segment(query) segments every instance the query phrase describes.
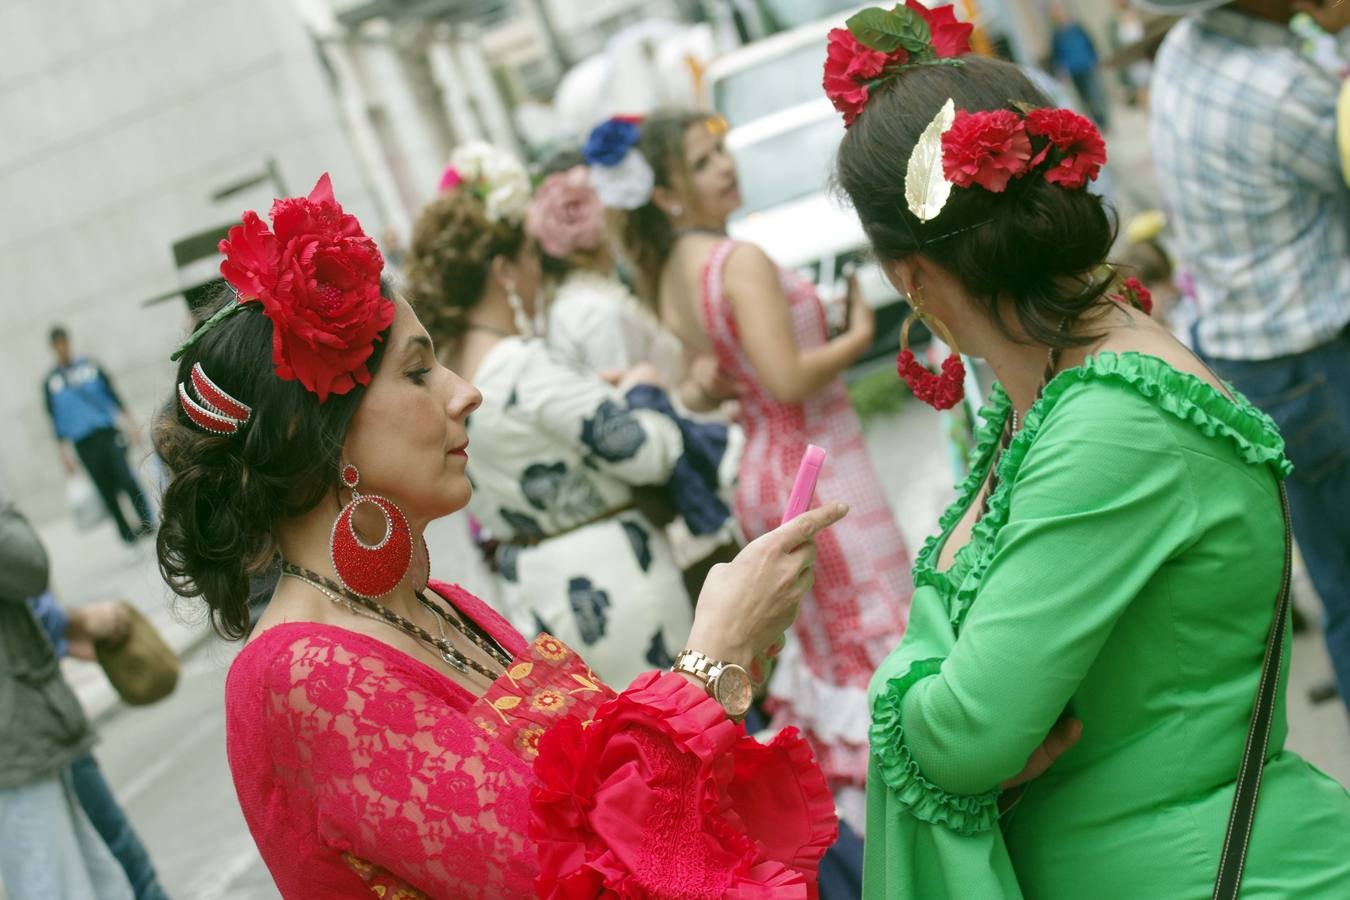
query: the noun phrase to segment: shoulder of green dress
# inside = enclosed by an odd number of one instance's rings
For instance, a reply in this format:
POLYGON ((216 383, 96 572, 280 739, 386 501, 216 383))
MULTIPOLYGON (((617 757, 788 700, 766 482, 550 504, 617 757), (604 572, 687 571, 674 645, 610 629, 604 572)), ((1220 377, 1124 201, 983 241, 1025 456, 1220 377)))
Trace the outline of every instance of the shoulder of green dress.
POLYGON ((991 830, 997 821, 998 788, 984 794, 962 795, 948 793, 927 779, 920 770, 906 742, 902 719, 902 708, 905 695, 918 682, 941 671, 941 659, 917 660, 904 675, 889 680, 876 696, 872 708, 872 722, 869 732, 870 752, 891 795, 917 819, 945 827, 965 836, 991 830))
MULTIPOLYGON (((1082 365, 1059 373, 1046 387, 1041 398, 1028 413, 1023 429, 1034 434, 1059 405, 1070 397, 1102 384, 1124 387, 1157 409, 1195 428, 1208 437, 1231 443, 1246 464, 1270 466, 1282 478, 1292 472, 1292 465, 1284 455, 1284 441, 1274 422, 1229 385, 1224 384, 1233 395, 1232 400, 1200 377, 1177 369, 1159 357, 1136 352, 1117 353, 1104 351, 1087 358, 1082 365)), ((1103 392, 1093 399, 1094 409, 1100 416, 1111 402, 1111 393, 1120 399, 1130 395, 1118 392, 1103 392)))

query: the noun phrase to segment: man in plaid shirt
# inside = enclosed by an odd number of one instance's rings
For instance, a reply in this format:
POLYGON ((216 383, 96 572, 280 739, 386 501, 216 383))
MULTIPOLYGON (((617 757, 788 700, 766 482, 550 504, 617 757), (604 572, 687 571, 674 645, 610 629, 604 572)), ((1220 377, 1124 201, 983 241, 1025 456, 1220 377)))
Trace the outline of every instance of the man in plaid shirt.
POLYGON ((1350 58, 1350 0, 1299 2, 1282 0, 1138 0, 1153 11, 1195 13, 1174 26, 1158 52, 1152 86, 1151 127, 1154 160, 1167 209, 1176 228, 1178 254, 1193 272, 1199 312, 1195 335, 1198 350, 1218 372, 1274 418, 1283 433, 1295 471, 1288 483, 1295 534, 1326 613, 1326 636, 1341 695, 1350 705, 1350 329, 1350 197, 1336 144, 1334 115, 1340 79, 1302 55, 1287 22, 1297 10, 1307 12, 1326 30, 1336 35, 1347 62, 1350 58))

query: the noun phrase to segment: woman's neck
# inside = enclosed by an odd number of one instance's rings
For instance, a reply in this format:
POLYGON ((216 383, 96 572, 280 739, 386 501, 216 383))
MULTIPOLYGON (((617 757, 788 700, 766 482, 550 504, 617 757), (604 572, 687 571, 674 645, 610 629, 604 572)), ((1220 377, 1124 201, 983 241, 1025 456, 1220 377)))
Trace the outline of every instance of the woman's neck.
POLYGON ((999 331, 991 324, 992 331, 986 335, 980 355, 994 370, 996 376, 1016 408, 1023 413, 1037 399, 1045 385, 1059 372, 1082 365, 1087 358, 1100 350, 1111 338, 1113 331, 1121 326, 1132 327, 1130 317, 1110 301, 1102 300, 1065 325, 1064 334, 1089 338, 1089 343, 1070 346, 1054 352, 1044 343, 1017 340, 999 331))
POLYGON ((507 300, 505 292, 494 287, 488 289, 478 304, 470 308, 465 317, 466 326, 470 329, 476 328, 489 333, 494 333, 498 336, 518 334, 514 315, 507 300))
POLYGON ((693 232, 725 234, 727 229, 728 217, 709 216, 700 214, 691 216, 672 222, 672 227, 676 235, 693 232))
POLYGON ((1046 380, 1049 357, 1049 348, 1040 344, 1022 344, 1001 336, 985 350, 983 357, 993 370, 997 379, 1017 410, 1024 412, 1033 404, 1046 380))
POLYGON ((573 270, 607 277, 612 275, 615 266, 613 254, 603 246, 590 254, 578 254, 573 270))
MULTIPOLYGON (((278 527, 278 546, 283 560, 335 582, 341 582, 332 560, 330 542, 333 524, 340 511, 336 501, 330 497, 308 512, 278 527)), ((408 519, 413 550, 413 562, 403 580, 394 590, 378 599, 380 604, 406 618, 416 620, 418 603, 415 594, 424 588, 429 572, 425 571, 425 561, 420 551, 426 522, 408 519)), ((354 514, 357 533, 368 543, 376 543, 384 530, 384 520, 371 504, 362 504, 354 514)))

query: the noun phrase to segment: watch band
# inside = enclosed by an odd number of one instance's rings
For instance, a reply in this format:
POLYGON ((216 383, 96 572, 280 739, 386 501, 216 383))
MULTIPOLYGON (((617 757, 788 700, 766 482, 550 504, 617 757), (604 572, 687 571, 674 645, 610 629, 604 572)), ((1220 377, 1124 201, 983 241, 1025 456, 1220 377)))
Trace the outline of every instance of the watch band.
POLYGON ((716 660, 697 651, 685 649, 678 654, 672 667, 672 671, 687 673, 699 679, 709 689, 712 681, 725 665, 722 661, 716 660))
MULTIPOLYGON (((727 715, 733 722, 740 723, 748 710, 735 710, 727 708, 725 701, 720 698, 717 691, 718 679, 728 667, 727 663, 710 657, 700 652, 686 649, 677 654, 672 671, 692 675, 702 683, 706 692, 710 698, 722 705, 727 715)), ((734 666, 737 670, 742 671, 739 666, 734 666)))

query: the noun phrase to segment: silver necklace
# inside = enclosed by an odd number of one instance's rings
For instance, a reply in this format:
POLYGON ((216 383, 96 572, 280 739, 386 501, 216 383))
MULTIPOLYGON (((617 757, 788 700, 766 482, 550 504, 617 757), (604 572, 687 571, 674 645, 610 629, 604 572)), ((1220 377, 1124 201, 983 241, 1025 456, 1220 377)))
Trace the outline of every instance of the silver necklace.
MULTIPOLYGON (((320 583, 293 572, 283 571, 284 575, 308 585, 323 594, 336 605, 342 606, 357 614, 385 624, 393 624, 330 590, 320 583)), ((466 676, 470 670, 467 660, 461 660, 442 649, 433 645, 432 649, 447 663, 466 676)), ((438 618, 437 623, 443 641, 448 645, 449 641, 438 618)))
MULTIPOLYGON (((442 639, 448 643, 451 641, 446 631, 442 618, 427 599, 418 592, 417 599, 426 609, 432 613, 439 634, 442 639)), ((466 667, 461 663, 442 652, 441 655, 446 662, 454 666, 462 671, 466 671, 466 667)))
POLYGON ((294 573, 283 571, 283 576, 289 577, 308 585, 321 593, 336 605, 344 607, 355 614, 369 618, 375 621, 383 622, 384 620, 369 611, 334 593, 321 584, 294 573))

